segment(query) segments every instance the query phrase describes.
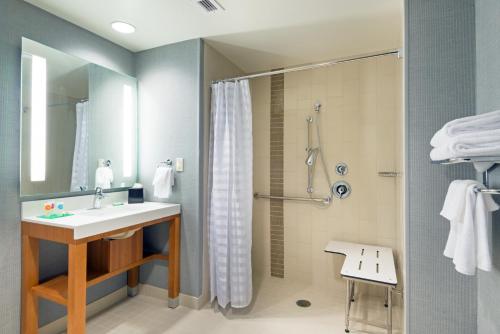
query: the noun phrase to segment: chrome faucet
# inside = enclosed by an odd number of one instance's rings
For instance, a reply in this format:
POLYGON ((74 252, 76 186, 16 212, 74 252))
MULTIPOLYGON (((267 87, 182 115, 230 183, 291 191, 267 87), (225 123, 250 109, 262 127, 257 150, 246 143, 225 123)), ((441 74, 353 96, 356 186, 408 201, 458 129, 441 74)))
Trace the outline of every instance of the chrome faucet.
POLYGON ((95 195, 93 203, 93 208, 96 209, 100 209, 101 207, 101 203, 102 199, 104 199, 103 189, 100 187, 96 187, 95 191, 95 195))

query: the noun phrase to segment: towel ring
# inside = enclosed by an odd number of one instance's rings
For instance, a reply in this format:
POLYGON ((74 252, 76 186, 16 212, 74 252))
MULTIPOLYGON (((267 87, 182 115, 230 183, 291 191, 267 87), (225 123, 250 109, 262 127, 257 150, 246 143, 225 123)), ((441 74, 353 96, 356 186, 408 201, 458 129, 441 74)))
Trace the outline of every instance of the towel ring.
POLYGON ((163 165, 168 166, 172 166, 173 164, 172 160, 170 159, 165 160, 167 161, 161 161, 157 166, 159 167, 163 165))
POLYGON ((98 167, 111 167, 112 163, 111 164, 111 160, 107 159, 98 159, 98 167))

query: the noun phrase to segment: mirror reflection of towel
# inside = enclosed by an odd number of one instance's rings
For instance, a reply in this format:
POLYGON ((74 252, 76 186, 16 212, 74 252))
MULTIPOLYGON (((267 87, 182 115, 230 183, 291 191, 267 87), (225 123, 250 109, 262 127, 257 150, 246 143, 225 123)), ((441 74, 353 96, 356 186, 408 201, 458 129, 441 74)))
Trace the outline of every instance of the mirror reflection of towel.
POLYGON ((95 187, 100 187, 103 189, 107 189, 111 188, 111 185, 113 181, 113 172, 111 168, 106 166, 102 167, 98 167, 96 170, 95 179, 95 187))
POLYGON ((174 184, 174 169, 170 166, 159 166, 156 170, 153 180, 152 184, 154 187, 154 196, 161 199, 165 199, 170 197, 172 193, 172 188, 174 184))

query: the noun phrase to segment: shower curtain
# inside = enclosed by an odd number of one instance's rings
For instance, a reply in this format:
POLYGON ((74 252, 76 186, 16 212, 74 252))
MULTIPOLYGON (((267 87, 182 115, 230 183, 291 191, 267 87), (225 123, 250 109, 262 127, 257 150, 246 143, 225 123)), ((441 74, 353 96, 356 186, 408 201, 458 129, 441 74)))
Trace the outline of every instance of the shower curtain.
POLYGON ((88 102, 76 103, 76 127, 75 144, 72 169, 72 174, 70 191, 80 191, 88 189, 88 161, 89 139, 89 129, 88 102))
POLYGON ((243 308, 250 304, 252 297, 252 279, 251 256, 252 230, 252 183, 253 153, 251 100, 248 80, 212 84, 210 147, 209 168, 209 250, 211 290, 211 301, 217 300, 218 304, 223 307, 230 306, 236 308, 243 308))

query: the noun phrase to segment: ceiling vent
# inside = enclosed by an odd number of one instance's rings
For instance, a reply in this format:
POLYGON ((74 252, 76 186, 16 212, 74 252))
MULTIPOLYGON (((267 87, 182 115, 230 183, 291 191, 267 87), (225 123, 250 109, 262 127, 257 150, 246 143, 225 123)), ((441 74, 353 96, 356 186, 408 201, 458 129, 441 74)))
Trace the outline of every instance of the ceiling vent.
POLYGON ((197 0, 197 3, 202 7, 209 13, 218 11, 219 10, 225 10, 225 8, 216 0, 197 0))

